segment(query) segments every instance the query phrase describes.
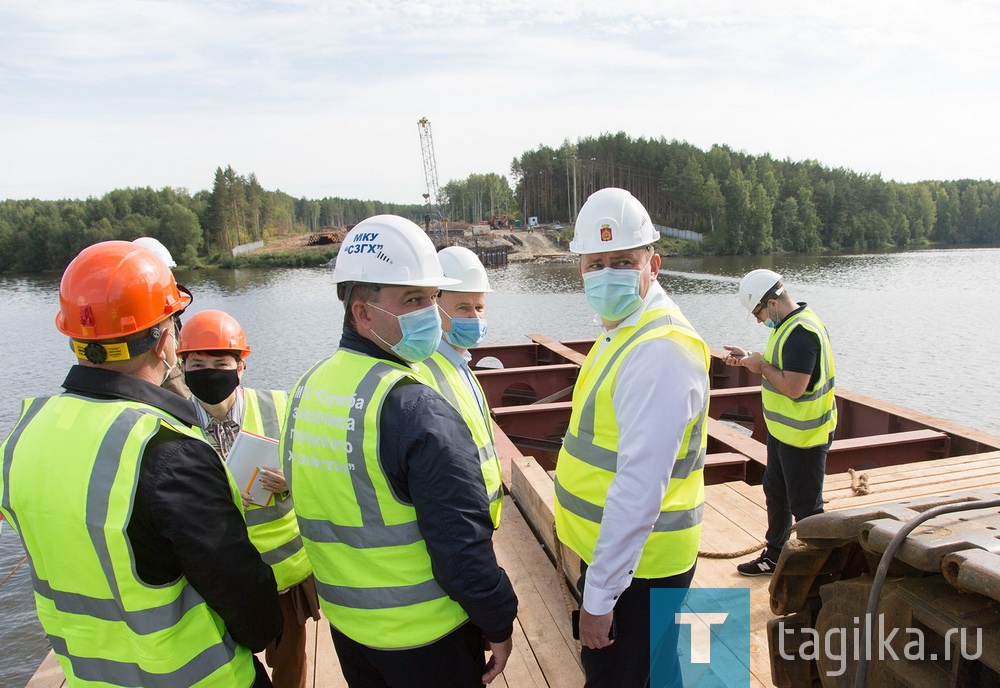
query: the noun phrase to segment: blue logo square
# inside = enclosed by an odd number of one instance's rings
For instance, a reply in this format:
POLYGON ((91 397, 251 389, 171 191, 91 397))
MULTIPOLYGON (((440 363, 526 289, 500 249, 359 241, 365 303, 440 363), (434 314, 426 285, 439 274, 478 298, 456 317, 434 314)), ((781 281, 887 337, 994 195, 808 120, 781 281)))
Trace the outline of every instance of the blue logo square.
POLYGON ((679 589, 659 588, 650 591, 650 688, 750 688, 750 590, 746 588, 717 588, 679 589))

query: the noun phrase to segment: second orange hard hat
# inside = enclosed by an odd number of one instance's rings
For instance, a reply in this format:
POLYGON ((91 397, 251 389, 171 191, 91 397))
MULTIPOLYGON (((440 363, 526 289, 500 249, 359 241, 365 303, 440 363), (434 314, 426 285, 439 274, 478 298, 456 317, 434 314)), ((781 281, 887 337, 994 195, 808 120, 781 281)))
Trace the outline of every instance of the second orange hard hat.
POLYGON ((240 358, 246 358, 251 352, 251 348, 247 343, 243 329, 237 320, 227 313, 217 310, 204 310, 193 315, 185 321, 181 329, 177 349, 178 354, 196 351, 236 351, 240 353, 240 358))

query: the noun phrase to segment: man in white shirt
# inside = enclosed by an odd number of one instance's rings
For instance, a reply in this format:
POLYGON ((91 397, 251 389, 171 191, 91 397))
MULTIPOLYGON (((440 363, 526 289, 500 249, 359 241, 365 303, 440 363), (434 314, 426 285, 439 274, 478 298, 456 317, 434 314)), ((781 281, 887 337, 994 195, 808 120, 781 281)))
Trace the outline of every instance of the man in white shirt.
MULTIPOLYGON (((649 621, 649 591, 654 588, 689 588, 693 576, 699 545, 704 492, 703 467, 707 435, 709 349, 657 281, 661 260, 651 245, 659 236, 642 204, 625 190, 610 188, 595 192, 581 208, 570 249, 580 255, 580 270, 588 302, 605 328, 588 355, 575 386, 571 420, 558 461, 555 479, 556 523, 559 539, 581 557, 582 601, 579 626, 587 688, 645 686, 650 674, 649 621)), ((676 652, 665 643, 661 656, 679 685, 676 652)))

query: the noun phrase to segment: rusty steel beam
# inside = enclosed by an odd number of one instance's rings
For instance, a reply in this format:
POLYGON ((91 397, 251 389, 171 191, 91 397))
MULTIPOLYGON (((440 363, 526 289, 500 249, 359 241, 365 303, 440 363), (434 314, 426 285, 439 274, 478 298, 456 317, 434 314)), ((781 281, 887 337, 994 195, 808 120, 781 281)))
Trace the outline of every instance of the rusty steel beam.
POLYGON ((551 365, 476 371, 476 375, 484 391, 488 403, 492 409, 529 404, 563 390, 575 383, 580 368, 573 364, 555 364, 551 365))

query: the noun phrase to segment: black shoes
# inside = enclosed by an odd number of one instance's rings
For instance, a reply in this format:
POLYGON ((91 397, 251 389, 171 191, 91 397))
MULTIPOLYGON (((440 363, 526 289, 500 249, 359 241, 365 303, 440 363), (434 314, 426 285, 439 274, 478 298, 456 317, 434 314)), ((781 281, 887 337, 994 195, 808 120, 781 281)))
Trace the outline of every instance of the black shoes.
POLYGON ((776 562, 768 557, 765 550, 759 557, 751 561, 738 565, 737 569, 740 574, 747 576, 771 575, 774 571, 776 567, 776 562))

